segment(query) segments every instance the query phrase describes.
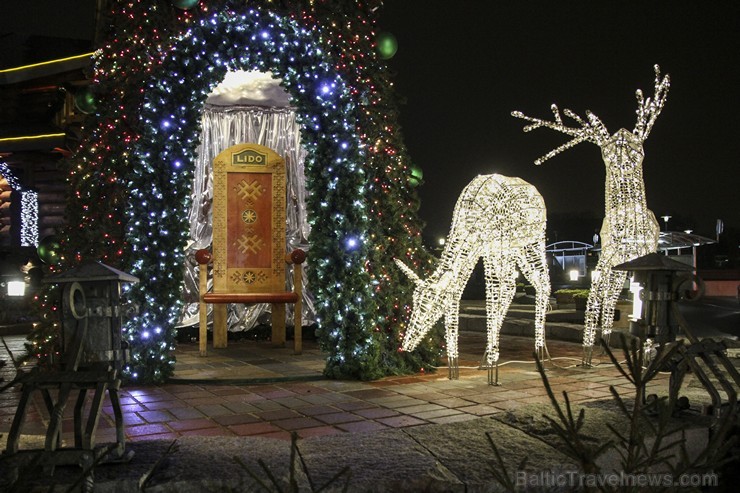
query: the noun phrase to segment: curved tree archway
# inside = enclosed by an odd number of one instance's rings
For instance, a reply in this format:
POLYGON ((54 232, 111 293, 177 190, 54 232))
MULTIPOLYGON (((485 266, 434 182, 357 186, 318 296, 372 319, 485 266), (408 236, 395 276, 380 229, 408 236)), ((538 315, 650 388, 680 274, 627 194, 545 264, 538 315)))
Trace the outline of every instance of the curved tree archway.
POLYGON ((131 296, 144 310, 128 324, 127 336, 132 346, 144 349, 134 355, 134 363, 161 356, 161 344, 172 345, 172 327, 180 313, 180 301, 170 297, 170 290, 160 290, 161 283, 180 283, 183 252, 188 233, 186 213, 189 207, 194 162, 202 108, 207 96, 229 71, 241 70, 270 72, 281 78, 296 106, 307 153, 306 170, 312 246, 309 279, 318 302, 316 307, 320 325, 333 328, 323 336, 341 348, 353 340, 349 349, 355 358, 377 357, 378 349, 367 314, 373 312, 371 288, 364 264, 367 253, 365 233, 367 229, 366 182, 359 139, 356 133, 355 105, 343 80, 334 70, 313 34, 290 19, 267 12, 251 10, 238 15, 218 12, 202 20, 173 44, 146 87, 141 119, 145 129, 135 148, 134 164, 128 177, 131 195, 127 235, 135 261, 132 273, 142 280, 132 288, 131 296), (165 197, 182 206, 179 210, 152 212, 152 207, 165 197))
MULTIPOLYGON (((128 288, 128 297, 139 306, 139 313, 126 326, 126 337, 133 351, 127 375, 139 382, 160 382, 171 376, 174 366, 175 321, 180 313, 183 252, 188 235, 186 212, 189 206, 194 155, 200 133, 200 115, 206 96, 230 69, 271 72, 281 79, 297 110, 306 152, 307 208, 312 229, 309 277, 316 300, 319 342, 329 355, 325 372, 329 376, 368 379, 416 370, 437 361, 439 349, 432 344, 412 353, 398 353, 410 307, 410 285, 391 260, 400 257, 420 269, 428 266, 430 259, 421 245, 421 223, 416 213, 419 200, 409 181, 412 167, 402 142, 394 97, 387 70, 375 53, 374 20, 382 0, 298 0, 294 2, 210 0, 186 11, 173 8, 171 0, 130 0, 114 3, 113 27, 107 41, 96 54, 93 91, 97 99, 97 111, 89 117, 80 147, 67 164, 69 191, 66 214, 72 220, 61 235, 63 264, 49 267, 53 273, 90 257, 139 276, 141 283, 128 288)), ((41 357, 58 326, 55 321, 55 296, 51 291, 40 298, 45 319, 32 339, 34 351, 41 357)))

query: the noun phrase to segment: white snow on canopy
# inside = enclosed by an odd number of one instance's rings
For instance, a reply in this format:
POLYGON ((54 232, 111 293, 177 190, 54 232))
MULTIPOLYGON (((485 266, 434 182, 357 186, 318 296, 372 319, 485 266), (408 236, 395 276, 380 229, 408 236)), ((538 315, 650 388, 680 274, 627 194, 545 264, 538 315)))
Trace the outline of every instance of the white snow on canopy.
POLYGON ((224 106, 244 105, 274 107, 290 107, 290 96, 280 84, 282 80, 273 78, 270 73, 237 71, 227 73, 224 80, 208 95, 206 103, 211 105, 224 106))

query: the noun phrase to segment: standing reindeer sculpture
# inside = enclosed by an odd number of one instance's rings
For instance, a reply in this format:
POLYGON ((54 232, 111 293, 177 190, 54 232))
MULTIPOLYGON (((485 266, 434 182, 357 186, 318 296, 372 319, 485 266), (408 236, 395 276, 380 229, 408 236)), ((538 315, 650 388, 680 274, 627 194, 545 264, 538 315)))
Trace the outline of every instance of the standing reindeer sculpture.
POLYGON ((645 100, 641 90, 637 90, 637 122, 632 132, 622 129, 610 136, 606 128, 596 115, 587 110, 585 120, 566 108, 564 114, 575 121, 580 127, 569 127, 564 124, 557 106, 552 104, 553 122, 525 116, 520 112, 513 112, 512 116, 532 122, 523 128, 526 132, 543 126, 569 135, 574 138, 535 161, 537 165, 584 140, 600 146, 606 170, 605 201, 605 217, 601 227, 602 249, 596 269, 598 273, 589 293, 585 318, 583 366, 591 366, 592 355, 596 329, 601 321, 602 337, 607 341, 612 329, 615 305, 625 281, 627 272, 612 270, 614 266, 656 251, 659 237, 659 225, 653 213, 647 208, 642 168, 642 163, 644 156, 643 145, 665 103, 670 84, 669 75, 661 76, 659 67, 655 64, 654 98, 645 100))
POLYGON ((498 384, 499 332, 516 289, 517 267, 536 289, 535 348, 542 355, 545 342, 544 323, 550 292, 550 286, 545 254, 546 209, 542 198, 534 186, 518 178, 494 174, 478 176, 464 188, 455 206, 451 229, 438 266, 428 279, 421 279, 408 267, 396 258, 396 263, 416 285, 413 295, 413 308, 402 345, 403 350, 413 350, 444 313, 445 319, 447 353, 450 379, 459 378, 458 353, 458 331, 460 298, 471 274, 479 259, 483 258, 486 284, 487 334, 486 358, 489 384, 498 384))

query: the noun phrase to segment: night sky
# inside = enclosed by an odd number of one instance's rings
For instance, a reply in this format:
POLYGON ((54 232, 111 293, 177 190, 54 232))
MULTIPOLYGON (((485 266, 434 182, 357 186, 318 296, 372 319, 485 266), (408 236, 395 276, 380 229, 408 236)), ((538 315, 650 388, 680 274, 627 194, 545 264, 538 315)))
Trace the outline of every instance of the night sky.
MULTIPOLYGON (((603 216, 604 167, 598 146, 584 142, 537 167, 533 160, 568 140, 567 136, 543 128, 524 134, 524 122, 509 116, 514 109, 531 116, 551 119, 551 102, 584 116, 587 108, 598 115, 612 134, 622 127, 632 130, 635 122, 635 90, 640 87, 648 97, 653 93, 654 63, 671 75, 672 84, 666 105, 646 142, 644 167, 648 205, 659 216, 670 214, 669 229, 693 229, 697 233, 714 238, 716 219, 723 219, 727 227, 740 228, 740 203, 737 192, 740 181, 740 130, 737 124, 740 107, 740 2, 723 0, 714 2, 677 0, 563 1, 541 0, 385 0, 378 27, 396 35, 399 51, 388 63, 400 98, 402 133, 413 162, 423 169, 425 182, 419 189, 427 237, 446 235, 456 198, 467 183, 477 174, 496 173, 521 177, 535 185, 546 199, 551 226, 567 213, 597 219, 584 221, 583 236, 556 238, 588 241, 603 216)), ((0 65, 12 67, 21 53, 17 48, 27 35, 46 35, 57 39, 52 45, 67 49, 58 37, 89 39, 92 34, 92 2, 88 0, 35 0, 31 2, 2 2, 0 65)))
MULTIPOLYGON (((665 107, 646 142, 644 168, 648 204, 664 227, 661 215, 672 215, 668 229, 692 229, 697 233, 714 238, 716 219, 722 219, 727 227, 740 227, 740 170, 740 129, 737 124, 740 108, 740 3, 732 1, 516 1, 386 0, 378 28, 395 34, 400 49, 389 62, 402 103, 400 108, 403 137, 413 162, 422 168, 425 182, 420 188, 422 217, 427 223, 426 236, 446 236, 456 198, 465 185, 477 174, 498 173, 521 177, 539 188, 553 217, 568 213, 603 218, 605 173, 599 147, 586 141, 536 167, 532 161, 570 139, 566 135, 545 128, 523 133, 524 121, 509 116, 514 109, 527 115, 552 120, 551 103, 585 116, 587 108, 600 117, 612 135, 620 128, 635 128, 635 90, 640 87, 647 97, 653 94, 654 63, 671 76, 671 89, 665 107)), ((589 241, 592 232, 585 231, 582 238, 556 238, 589 241)))

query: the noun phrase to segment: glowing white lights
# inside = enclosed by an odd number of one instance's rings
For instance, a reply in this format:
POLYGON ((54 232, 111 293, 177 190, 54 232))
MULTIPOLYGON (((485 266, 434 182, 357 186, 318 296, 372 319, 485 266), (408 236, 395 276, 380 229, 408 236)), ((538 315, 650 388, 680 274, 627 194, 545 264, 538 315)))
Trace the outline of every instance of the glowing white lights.
POLYGON ((23 187, 5 162, 0 162, 0 176, 4 177, 13 190, 20 193, 21 199, 21 229, 20 234, 21 246, 38 246, 38 193, 31 190, 27 190, 23 187))
POLYGON ((605 201, 605 218, 601 228, 602 250, 596 269, 600 272, 599 277, 593 277, 588 299, 585 319, 583 364, 590 367, 596 328, 601 325, 603 337, 607 338, 612 329, 615 305, 627 275, 626 271, 613 271, 612 267, 657 250, 659 226, 654 214, 647 208, 642 170, 643 145, 665 103, 671 80, 667 74, 661 78, 659 66, 655 64, 654 98, 645 99, 641 90, 637 90, 637 121, 632 133, 622 128, 611 136, 597 116, 587 111, 585 120, 566 108, 564 114, 578 123, 581 127, 569 127, 564 124, 557 106, 552 105, 554 118, 552 122, 526 116, 519 112, 512 112, 513 116, 532 122, 523 129, 527 131, 542 127, 549 128, 570 135, 573 139, 536 160, 537 165, 584 140, 600 146, 606 170, 605 201))
POLYGON ((0 161, 0 176, 4 177, 12 189, 15 190, 20 189, 21 187, 20 183, 8 166, 7 163, 0 161))
POLYGON ((39 233, 38 228, 38 215, 39 211, 38 206, 38 193, 34 191, 26 190, 21 191, 21 229, 20 234, 21 246, 37 246, 39 233))
POLYGON ((499 335, 501 326, 516 289, 517 267, 536 289, 535 348, 539 351, 544 348, 545 340, 544 331, 545 313, 550 293, 550 286, 545 251, 546 208, 543 199, 534 186, 516 177, 508 177, 495 174, 478 176, 463 190, 455 206, 451 229, 437 269, 426 279, 421 279, 408 267, 396 258, 396 264, 417 284, 413 295, 413 308, 402 346, 404 350, 413 350, 443 314, 445 318, 447 352, 451 378, 458 378, 458 331, 460 298, 478 259, 483 258, 486 282, 487 334, 486 360, 489 368, 489 383, 494 384, 493 369, 499 358, 499 335))
POLYGON ((632 279, 630 282, 630 291, 633 295, 633 309, 630 318, 631 321, 637 321, 641 318, 642 306, 642 300, 640 294, 643 289, 643 287, 632 279))
POLYGON ((24 296, 25 292, 25 281, 8 281, 7 284, 7 295, 13 297, 20 297, 24 296))

